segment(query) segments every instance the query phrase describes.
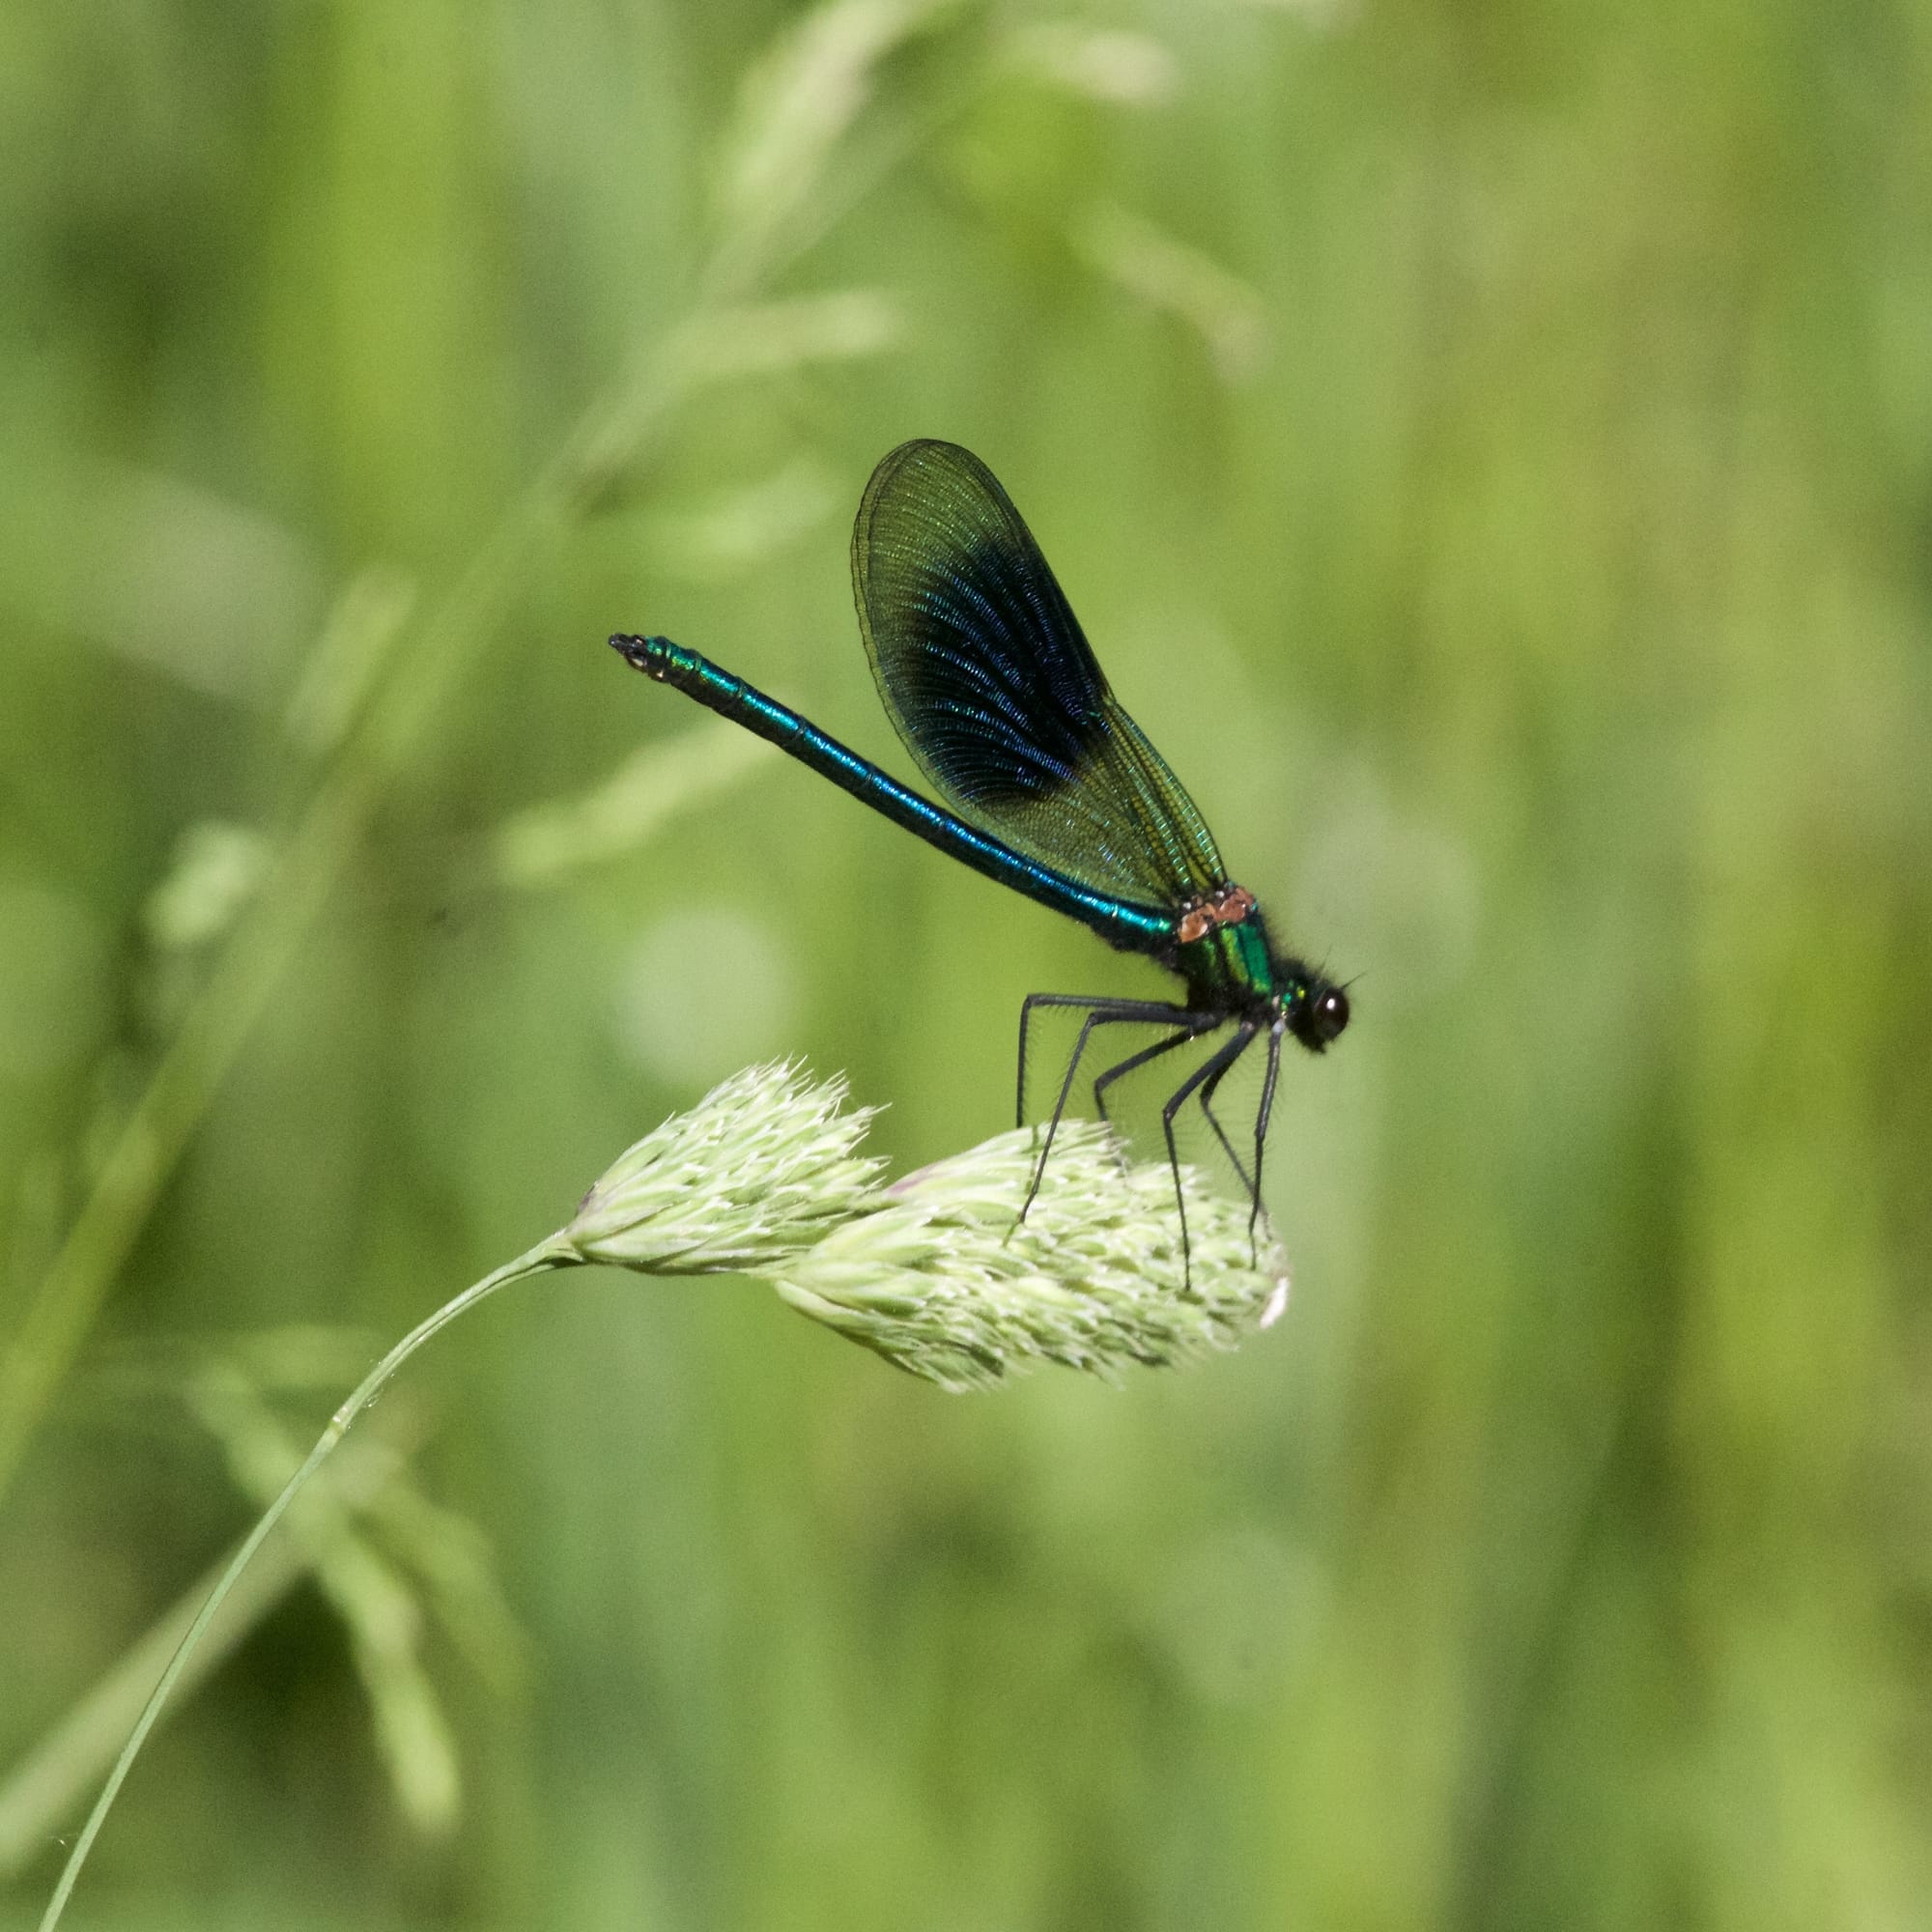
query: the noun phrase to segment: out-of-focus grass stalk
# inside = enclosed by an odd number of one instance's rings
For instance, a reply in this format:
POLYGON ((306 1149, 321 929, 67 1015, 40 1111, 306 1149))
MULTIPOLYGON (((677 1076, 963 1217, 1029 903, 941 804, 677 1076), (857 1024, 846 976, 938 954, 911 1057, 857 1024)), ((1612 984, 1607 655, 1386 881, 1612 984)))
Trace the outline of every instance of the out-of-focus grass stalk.
POLYGON ((353 849, 377 792, 373 769, 352 763, 324 780, 277 855, 262 889, 241 920, 101 1160, 92 1187, 0 1359, 0 1493, 4 1493, 27 1443, 91 1329, 114 1280, 214 1091, 353 849))
MULTIPOLYGON (((374 1737, 402 1814, 422 1837, 440 1837, 454 1825, 462 1806, 462 1781, 455 1744, 439 1704, 423 1656, 424 1610, 403 1570, 340 1504, 330 1489, 323 1489, 300 1522, 301 1540, 316 1553, 316 1583, 343 1625, 368 1702, 374 1737)), ((261 1507, 272 1501, 301 1455, 251 1377, 240 1364, 217 1361, 206 1367, 191 1382, 187 1401, 222 1446, 238 1486, 261 1507)))
POLYGON ((1069 236, 1074 249, 1098 271, 1150 308, 1171 314, 1198 334, 1208 351, 1219 380, 1237 388, 1255 379, 1264 364, 1269 347, 1265 305, 1258 291, 1198 249, 1186 245, 1148 219, 1108 202, 1094 208, 1069 236))
POLYGON ((578 869, 639 848, 674 814, 691 810, 714 793, 735 784, 774 749, 734 724, 722 721, 692 729, 673 741, 644 748, 595 789, 569 800, 546 803, 520 812, 499 826, 492 841, 493 874, 497 885, 520 890, 545 887, 578 869))
POLYGON ((846 1109, 843 1082, 810 1082, 795 1065, 748 1068, 628 1149, 584 1197, 569 1225, 440 1307, 383 1357, 353 1392, 221 1573, 148 1697, 69 1857, 40 1930, 53 1932, 108 1811, 162 1709, 188 1675, 202 1640, 270 1533, 381 1389, 426 1342, 500 1288, 555 1269, 599 1262, 660 1277, 747 1272, 772 1281, 791 1306, 949 1390, 991 1386, 1009 1373, 1047 1360, 1108 1377, 1122 1363, 1170 1364, 1226 1346, 1275 1319, 1286 1293, 1286 1271, 1271 1241, 1264 1257, 1253 1251, 1246 1207, 1209 1194, 1188 1174, 1191 1267, 1182 1262, 1169 1168, 1124 1168, 1113 1137, 1092 1123, 1066 1122, 1023 1223, 1038 1141, 1031 1130, 1007 1134, 882 1188, 880 1162, 859 1152, 871 1112, 846 1109))
MULTIPOLYGON (((10 1878, 39 1855, 89 1785, 108 1768, 187 1630, 227 1568, 225 1563, 199 1579, 143 1634, 11 1773, 0 1789, 0 1879, 10 1878)), ((318 1545, 293 1538, 273 1543, 229 1591, 222 1611, 174 1682, 177 1694, 197 1686, 323 1559, 318 1545)), ((330 1496, 340 1509, 354 1514, 375 1499, 400 1467, 395 1444, 375 1438, 351 1446, 331 1472, 330 1496)))
POLYGON ((335 1413, 320 1438, 231 1558, 184 1635, 143 1708, 69 1858, 41 1924, 48 1932, 60 1918, 96 1836, 133 1762, 166 1703, 188 1673, 203 1638, 256 1554, 291 1504, 341 1440, 351 1425, 409 1357, 449 1322, 503 1286, 578 1259, 548 1241, 480 1280, 422 1321, 376 1366, 335 1413))
POLYGON ((449 591, 399 638, 388 670, 356 720, 337 735, 252 904, 242 916, 94 1176, 92 1188, 0 1357, 0 1496, 94 1324, 154 1206, 270 992, 361 839, 387 783, 411 753, 459 666, 474 651, 536 557, 611 478, 632 468, 700 372, 690 349, 715 315, 749 300, 900 156, 890 149, 868 169, 849 169, 835 194, 815 194, 835 151, 867 101, 874 70, 895 47, 957 7, 954 0, 833 0, 785 32, 747 83, 738 121, 724 141, 715 233, 693 307, 639 350, 624 376, 585 412, 559 451, 494 528, 449 591))

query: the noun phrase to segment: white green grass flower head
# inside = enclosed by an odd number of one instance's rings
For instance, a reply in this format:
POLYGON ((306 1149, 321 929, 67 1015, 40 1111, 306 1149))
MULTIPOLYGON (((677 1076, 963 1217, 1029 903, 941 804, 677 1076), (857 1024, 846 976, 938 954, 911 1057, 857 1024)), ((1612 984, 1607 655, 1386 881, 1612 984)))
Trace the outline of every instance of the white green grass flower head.
POLYGON ((1115 1137, 1094 1123, 1065 1122, 1056 1138, 1037 1193, 1023 1222, 1016 1219, 1038 1157, 1038 1130, 1009 1132, 908 1177, 889 1189, 883 1205, 848 1220, 786 1266, 761 1269, 790 1305, 949 1390, 984 1387, 1042 1360, 1111 1377, 1128 1363, 1168 1366, 1234 1346, 1245 1332, 1270 1323, 1286 1301, 1287 1268, 1272 1236, 1251 1244, 1247 1209, 1207 1188, 1191 1169, 1183 1169, 1192 1266, 1183 1261, 1172 1169, 1163 1164, 1127 1165, 1115 1137))
POLYGON ((1287 1265, 1272 1237, 1251 1238, 1248 1211, 1183 1170, 1192 1265, 1183 1258, 1172 1170, 1164 1163, 1129 1164, 1113 1135, 1092 1122, 1064 1122, 1024 1222, 1018 1218, 1039 1153, 1037 1128, 1007 1133, 883 1187, 880 1162, 858 1153, 871 1110, 845 1111, 843 1081, 813 1082, 793 1063, 740 1072, 629 1150, 591 1191, 561 1237, 571 1256, 663 1275, 737 1271, 770 1280, 790 1306, 949 1390, 983 1387, 1043 1360, 1111 1377, 1126 1364, 1172 1365, 1230 1346, 1278 1314, 1286 1296, 1287 1265))
POLYGON ((785 1063, 744 1070, 720 1084, 688 1112, 673 1116, 628 1150, 587 1193, 562 1237, 580 1258, 659 1274, 753 1272, 800 1253, 873 1203, 884 1162, 856 1153, 875 1109, 844 1110, 844 1080, 810 1081, 797 1064, 785 1063))
POLYGON ((227 1565, 157 1682, 73 1846, 40 1928, 53 1932, 117 1793, 224 1602, 267 1537, 380 1391, 416 1350, 460 1316, 510 1284, 594 1261, 665 1276, 739 1271, 770 1280, 789 1305, 947 1390, 980 1389, 1045 1360, 1112 1378, 1125 1364, 1171 1365, 1227 1347, 1276 1318, 1287 1298, 1287 1269, 1271 1236, 1252 1247, 1248 1212, 1183 1169, 1191 1264, 1184 1263, 1171 1170, 1164 1164, 1128 1164, 1111 1134, 1087 1122, 1064 1122, 1024 1223, 1018 1218, 1038 1156, 1037 1129, 1004 1134, 885 1187, 881 1162, 859 1152, 871 1112, 846 1108, 844 1083, 810 1081, 795 1063, 743 1071, 631 1147, 591 1189, 567 1226, 442 1304, 390 1350, 347 1399, 227 1565))

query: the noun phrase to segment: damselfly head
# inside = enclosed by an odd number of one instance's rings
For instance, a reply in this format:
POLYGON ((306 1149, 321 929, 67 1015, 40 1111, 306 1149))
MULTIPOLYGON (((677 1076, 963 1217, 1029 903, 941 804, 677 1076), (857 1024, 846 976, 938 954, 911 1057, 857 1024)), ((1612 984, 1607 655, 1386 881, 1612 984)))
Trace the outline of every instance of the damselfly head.
POLYGON ((1319 1054, 1345 1031, 1350 1019, 1350 1004, 1344 988, 1318 977, 1297 983, 1287 1004, 1285 1016, 1288 1029, 1306 1049, 1319 1054))

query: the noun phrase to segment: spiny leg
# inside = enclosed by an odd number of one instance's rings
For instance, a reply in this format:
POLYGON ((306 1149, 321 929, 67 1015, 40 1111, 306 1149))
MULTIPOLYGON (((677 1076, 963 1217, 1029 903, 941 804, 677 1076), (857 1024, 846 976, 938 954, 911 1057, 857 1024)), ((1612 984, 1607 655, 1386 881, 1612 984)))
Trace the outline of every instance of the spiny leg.
POLYGON ((1191 1073, 1162 1108, 1162 1125, 1175 1183, 1182 1242, 1184 1287, 1191 1287, 1191 1249, 1186 1221, 1184 1198, 1174 1122, 1181 1106, 1204 1083, 1226 1071, 1244 1052, 1259 1030, 1254 1022, 1243 1020, 1231 1039, 1191 1073))
MULTIPOLYGON (((1091 1009, 1083 1023, 1065 1071, 1016 1223, 1023 1222, 1042 1183, 1045 1165, 1069 1098, 1086 1047, 1093 1033, 1099 1026, 1141 1019, 1141 1014, 1091 1009)), ((1024 1087, 1024 1071, 1020 1080, 1024 1087)))
POLYGON ((1254 1185, 1245 1164, 1235 1149, 1212 1108, 1212 1102, 1217 1089, 1226 1072, 1232 1069, 1232 1063, 1230 1067, 1222 1069, 1208 1080, 1202 1088, 1199 1104, 1235 1170, 1243 1190, 1252 1193, 1254 1185))
POLYGON ((1258 1265, 1257 1224, 1262 1206, 1261 1190, 1263 1159, 1279 1069, 1283 1037, 1282 1027, 1276 1026, 1269 1035, 1265 1072, 1255 1125, 1255 1160, 1249 1224, 1251 1253, 1258 1265))
POLYGON ((1107 1108, 1105 1094, 1107 1088, 1122 1077, 1183 1044, 1200 1037, 1206 1027, 1182 1027, 1170 1037, 1135 1053, 1105 1070, 1095 1079, 1093 1090, 1095 1107, 1102 1123, 1111 1128, 1112 1122, 1107 1108))
MULTIPOLYGON (((1028 1190, 1017 1220, 1023 1222, 1041 1184, 1046 1161, 1069 1098, 1088 1041, 1097 1026, 1116 1023, 1173 1024, 1179 1019, 1199 1017, 1164 1003, 1124 1001, 1111 1001, 1090 1005, 1062 1084, 1028 1190)), ((1071 996, 1030 996, 1040 1004, 1076 1004, 1071 996)), ((1025 1070, 1022 1066, 1021 1085, 1023 1094, 1025 1070)))
POLYGON ((1135 1015, 1146 1015, 1151 1023, 1190 1015, 1185 1008, 1165 1003, 1124 1000, 1112 996, 1085 996, 1043 992, 1029 994, 1023 1001, 1019 1030, 1016 1112, 1016 1127, 1026 1126, 1026 1078, 1028 1060, 1028 1037, 1031 1015, 1036 1007, 1076 1008, 1092 1013, 1121 1012, 1125 1018, 1130 1008, 1135 1015))
POLYGON ((1267 1066, 1255 1127, 1255 1165, 1252 1177, 1212 1110, 1212 1101, 1223 1075, 1232 1068, 1224 1067, 1212 1075, 1203 1086, 1200 1096, 1201 1107, 1251 1201, 1250 1224, 1251 1254, 1258 1264, 1256 1225, 1262 1207, 1261 1178, 1263 1154, 1281 1057, 1281 1029, 1277 1027, 1271 1031, 1267 1059, 1267 1066))

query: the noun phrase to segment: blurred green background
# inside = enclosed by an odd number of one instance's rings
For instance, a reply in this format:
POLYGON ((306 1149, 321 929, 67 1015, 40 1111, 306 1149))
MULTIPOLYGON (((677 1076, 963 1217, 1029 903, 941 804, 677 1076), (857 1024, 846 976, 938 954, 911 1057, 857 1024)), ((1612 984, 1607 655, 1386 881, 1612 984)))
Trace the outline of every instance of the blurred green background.
POLYGON ((136 1768, 67 1923, 133 1928, 1803 1928, 1932 1925, 1932 14, 1913 4, 1122 0, 1055 12, 909 0, 711 4, 8 0, 0 17, 0 1837, 12 1924, 31 1924, 162 1631, 372 1357, 432 1305, 549 1231, 624 1143, 749 1060, 792 1052, 849 1075, 895 1161, 933 1159, 1008 1124, 1016 1008, 1028 989, 1156 990, 1158 974, 952 865, 611 659, 612 629, 665 630, 904 771, 855 639, 844 543, 870 464, 909 435, 961 440, 991 462, 1037 530, 1113 677, 1291 943, 1359 981, 1349 1038, 1290 1069, 1270 1149, 1273 1208, 1297 1267, 1289 1318, 1239 1354, 1114 1390, 1058 1370, 990 1397, 945 1398, 795 1318, 758 1288, 575 1273, 503 1295, 415 1362, 341 1459, 350 1515, 269 1553, 228 1650, 136 1768))

